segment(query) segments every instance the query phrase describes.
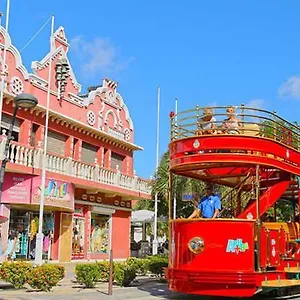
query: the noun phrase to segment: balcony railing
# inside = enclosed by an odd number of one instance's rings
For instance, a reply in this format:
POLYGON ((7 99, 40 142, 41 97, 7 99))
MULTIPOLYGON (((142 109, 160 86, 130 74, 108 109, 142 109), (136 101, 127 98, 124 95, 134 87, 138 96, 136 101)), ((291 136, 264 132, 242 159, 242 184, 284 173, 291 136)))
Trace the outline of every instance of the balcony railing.
POLYGON ((171 127, 171 141, 186 138, 203 135, 212 135, 216 136, 224 134, 253 136, 271 139, 300 151, 300 128, 297 122, 291 123, 277 115, 276 112, 271 112, 261 109, 246 107, 242 105, 240 106, 228 106, 202 107, 196 106, 195 108, 170 115, 171 127))
MULTIPOLYGON (((68 158, 53 154, 46 153, 46 170, 52 172, 79 178, 87 180, 105 184, 116 187, 120 187, 129 190, 147 194, 151 194, 151 188, 149 182, 139 178, 135 175, 133 176, 122 174, 119 170, 115 171, 100 167, 97 163, 93 164, 88 164, 74 160, 70 157, 68 158)), ((28 167, 32 167, 38 169, 42 169, 43 150, 34 148, 30 146, 26 146, 12 141, 9 148, 8 158, 9 162, 28 167)), ((2 160, 6 141, 6 136, 1 135, 0 138, 0 160, 2 160)))

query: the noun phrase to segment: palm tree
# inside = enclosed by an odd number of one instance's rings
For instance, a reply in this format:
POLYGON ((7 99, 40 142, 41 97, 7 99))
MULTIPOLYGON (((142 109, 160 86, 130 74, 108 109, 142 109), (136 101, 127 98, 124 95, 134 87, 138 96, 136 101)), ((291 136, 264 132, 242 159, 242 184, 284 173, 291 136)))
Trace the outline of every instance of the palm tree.
MULTIPOLYGON (((153 198, 156 193, 158 193, 158 216, 168 216, 168 202, 169 180, 169 153, 167 150, 163 155, 160 161, 158 169, 155 175, 152 188, 152 192, 153 198)), ((194 207, 194 203, 181 201, 183 193, 202 193, 204 189, 204 183, 201 181, 189 178, 182 176, 175 176, 174 183, 175 181, 175 190, 177 202, 177 210, 180 216, 186 217, 193 211, 194 207)), ((147 209, 154 210, 154 201, 142 200, 137 203, 136 209, 147 209)))

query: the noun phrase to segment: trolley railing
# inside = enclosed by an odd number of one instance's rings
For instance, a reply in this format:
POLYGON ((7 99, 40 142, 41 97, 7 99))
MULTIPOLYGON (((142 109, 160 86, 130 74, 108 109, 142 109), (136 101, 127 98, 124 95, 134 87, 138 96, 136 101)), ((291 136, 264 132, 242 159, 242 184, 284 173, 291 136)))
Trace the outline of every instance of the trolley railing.
POLYGON ((297 122, 291 123, 279 116, 274 112, 256 108, 245 107, 243 104, 239 106, 229 106, 201 107, 197 106, 193 109, 180 112, 177 114, 171 113, 171 141, 202 135, 214 135, 223 134, 252 136, 269 138, 300 151, 300 128, 297 122))

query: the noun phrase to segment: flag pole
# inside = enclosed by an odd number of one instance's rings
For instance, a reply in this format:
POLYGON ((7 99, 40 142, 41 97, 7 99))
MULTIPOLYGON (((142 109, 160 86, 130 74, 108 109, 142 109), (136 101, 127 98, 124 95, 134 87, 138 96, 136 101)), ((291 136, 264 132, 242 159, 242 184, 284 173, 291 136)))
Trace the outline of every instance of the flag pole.
POLYGON ((50 101, 51 83, 52 60, 52 56, 54 48, 53 42, 54 36, 54 16, 52 16, 51 25, 50 51, 48 78, 47 101, 46 105, 45 128, 43 150, 42 164, 41 185, 41 192, 39 212, 39 224, 36 242, 35 264, 40 265, 42 264, 43 236, 43 218, 44 212, 45 194, 46 172, 47 139, 48 135, 49 110, 50 101))
MULTIPOLYGON (((160 87, 158 87, 157 104, 157 124, 156 143, 156 170, 155 172, 157 177, 158 166, 159 164, 159 138, 160 110, 160 87)), ((153 247, 152 251, 153 255, 156 255, 158 251, 157 229, 158 209, 158 194, 156 191, 155 195, 155 199, 154 224, 154 232, 153 247)))
MULTIPOLYGON (((0 96, 0 125, 1 127, 2 117, 2 111, 4 92, 5 84, 6 72, 5 68, 6 64, 7 44, 7 36, 5 36, 4 39, 4 45, 3 58, 1 70, 1 77, 0 96)), ((8 35, 9 18, 10 8, 10 0, 7 0, 6 17, 6 23, 5 27, 6 35, 8 35)))
MULTIPOLYGON (((173 207, 173 219, 176 219, 176 208, 177 204, 176 193, 176 175, 174 175, 174 190, 173 207)), ((177 128, 178 128, 177 125, 177 121, 178 105, 178 100, 179 99, 175 98, 175 123, 177 128)))

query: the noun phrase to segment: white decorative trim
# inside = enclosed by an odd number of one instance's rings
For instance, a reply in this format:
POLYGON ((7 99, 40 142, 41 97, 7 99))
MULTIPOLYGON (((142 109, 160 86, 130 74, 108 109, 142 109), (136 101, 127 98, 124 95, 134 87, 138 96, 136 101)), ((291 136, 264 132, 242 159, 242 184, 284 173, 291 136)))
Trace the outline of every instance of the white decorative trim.
MULTIPOLYGON (((74 128, 81 127, 90 131, 93 130, 97 135, 99 134, 98 138, 102 137, 103 138, 107 141, 114 138, 114 136, 112 136, 100 130, 90 126, 71 117, 62 114, 58 112, 51 109, 49 109, 50 115, 55 116, 58 118, 64 119, 66 121, 72 123, 74 128)), ((132 147, 136 149, 134 150, 143 150, 143 147, 138 146, 131 142, 127 142, 124 140, 117 139, 116 144, 119 141, 127 145, 131 148, 132 147)), ((36 108, 37 109, 41 109, 45 111, 46 111, 46 107, 42 106, 43 105, 38 104, 36 108)))
POLYGON ((119 122, 118 124, 121 128, 123 126, 120 114, 121 108, 119 108, 117 110, 117 114, 118 120, 119 122))
MULTIPOLYGON (((0 32, 3 36, 5 40, 4 42, 5 42, 7 49, 7 51, 11 52, 15 58, 16 68, 19 72, 20 71, 26 81, 29 77, 29 74, 27 70, 24 65, 23 65, 21 56, 17 48, 12 45, 11 39, 5 28, 1 26, 0 28, 0 32)), ((0 43, 1 50, 2 49, 4 49, 4 44, 0 43)))
POLYGON ((107 124, 108 115, 111 114, 113 116, 114 120, 114 128, 117 128, 118 120, 116 115, 114 111, 112 110, 108 110, 105 115, 104 119, 104 123, 107 124))
POLYGON ((66 100, 73 104, 78 105, 76 106, 82 107, 84 106, 84 102, 82 98, 74 94, 69 92, 68 94, 70 97, 70 99, 68 100, 66 100))
MULTIPOLYGON (((116 99, 119 100, 120 104, 121 105, 117 105, 108 101, 103 100, 105 99, 100 99, 104 102, 108 104, 117 109, 120 108, 124 110, 125 114, 126 120, 129 124, 129 128, 132 130, 134 129, 132 120, 130 116, 129 111, 122 97, 119 93, 116 92, 116 99)), ((94 100, 97 95, 101 98, 102 93, 107 93, 105 92, 109 89, 106 87, 99 87, 95 90, 91 91, 88 95, 88 97, 84 99, 84 104, 86 107, 94 103, 94 100)))
POLYGON ((67 47, 69 47, 69 43, 68 43, 65 35, 65 31, 63 26, 60 26, 54 33, 54 39, 58 40, 59 42, 67 47), (63 35, 64 39, 59 36, 59 35, 62 31, 63 33, 63 35))
POLYGON ((15 95, 17 95, 21 94, 24 90, 24 86, 22 81, 19 77, 15 76, 11 78, 9 88, 11 93, 15 95))
POLYGON ((101 102, 102 106, 99 112, 99 116, 102 117, 103 117, 103 113, 105 108, 105 102, 102 100, 101 102))
POLYGON ((96 117, 94 112, 90 110, 91 111, 88 111, 86 115, 88 124, 91 126, 94 126, 96 122, 96 117))
POLYGON ((124 137, 125 141, 129 141, 131 137, 130 131, 127 127, 124 131, 124 137))
POLYGON ((48 84, 48 82, 44 79, 41 78, 34 74, 29 74, 29 78, 30 82, 36 86, 40 87, 47 88, 48 84))
POLYGON ((71 81, 73 85, 78 91, 79 93, 81 90, 81 84, 79 84, 74 73, 71 65, 69 60, 67 56, 67 53, 62 46, 59 46, 59 47, 55 49, 52 55, 50 51, 40 62, 38 61, 34 61, 31 63, 31 67, 35 75, 37 71, 37 70, 41 70, 45 68, 49 65, 50 61, 50 58, 51 56, 53 61, 59 54, 63 56, 67 61, 69 65, 70 69, 69 71, 71 76, 70 77, 71 81))
POLYGON ((133 127, 133 123, 129 113, 129 111, 122 97, 118 92, 116 98, 120 101, 120 107, 124 110, 125 114, 126 120, 129 124, 129 128, 132 130, 134 129, 133 127))

